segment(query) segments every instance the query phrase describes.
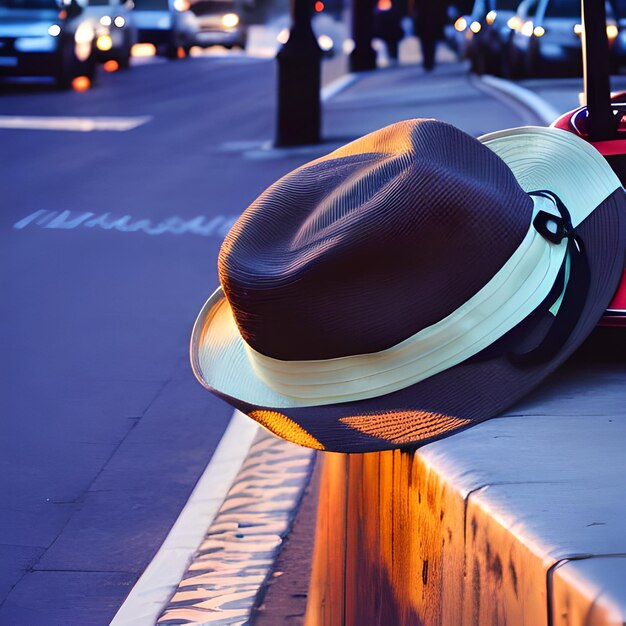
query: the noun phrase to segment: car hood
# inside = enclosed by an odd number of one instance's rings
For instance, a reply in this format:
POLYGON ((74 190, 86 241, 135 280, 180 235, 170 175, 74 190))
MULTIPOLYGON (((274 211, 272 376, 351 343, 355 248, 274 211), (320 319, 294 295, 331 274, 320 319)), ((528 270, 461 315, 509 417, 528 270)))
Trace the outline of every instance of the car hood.
POLYGON ((5 12, 0 13, 0 37, 25 37, 42 36, 47 35, 48 28, 53 24, 59 22, 58 14, 56 11, 36 10, 30 11, 17 11, 9 13, 5 12))

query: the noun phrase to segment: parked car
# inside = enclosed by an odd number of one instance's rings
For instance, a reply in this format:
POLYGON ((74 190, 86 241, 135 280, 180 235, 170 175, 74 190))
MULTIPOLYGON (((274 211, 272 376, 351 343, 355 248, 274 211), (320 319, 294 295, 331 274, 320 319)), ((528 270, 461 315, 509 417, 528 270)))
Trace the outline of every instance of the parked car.
POLYGON ((468 8, 467 3, 463 6, 451 5, 448 8, 448 13, 449 23, 444 26, 444 38, 449 47, 458 55, 459 59, 466 59, 467 32, 472 21, 471 15, 472 5, 468 8))
POLYGON ((243 5, 233 0, 193 0, 189 8, 197 18, 198 32, 196 38, 197 45, 204 47, 219 45, 229 48, 236 46, 244 49, 247 42, 247 27, 243 19, 243 5))
MULTIPOLYGON (((581 37, 582 33, 581 6, 580 0, 523 0, 514 16, 509 22, 512 28, 507 47, 507 51, 503 57, 505 74, 511 77, 522 76, 555 75, 582 75, 582 56, 581 37)), ((619 33, 612 6, 607 2, 607 34, 611 48, 619 33)))
POLYGON ((196 43, 198 28, 195 15, 189 10, 189 0, 134 0, 133 18, 137 29, 138 43, 148 43, 154 45, 158 53, 173 59, 179 58, 181 49, 186 52, 196 43))
POLYGON ((121 1, 117 0, 90 0, 85 12, 94 18, 98 25, 96 41, 96 56, 98 61, 104 63, 110 60, 116 61, 120 68, 128 68, 130 64, 131 51, 132 47, 137 41, 137 30, 134 24, 132 10, 134 5, 132 0, 121 1))
POLYGON ((472 71, 479 74, 488 73, 501 74, 502 58, 510 33, 510 27, 508 23, 514 15, 519 4, 519 0, 476 0, 473 8, 469 26, 466 30, 466 55, 470 59, 472 71))
POLYGON ((92 82, 96 71, 95 41, 97 24, 86 12, 82 0, 69 0, 65 3, 58 3, 54 0, 0 0, 0 77, 31 76, 52 76, 60 88, 69 88, 76 77, 85 76, 92 82))
POLYGON ((610 5, 617 25, 618 33, 611 48, 611 56, 612 70, 617 71, 621 66, 626 65, 626 0, 610 0, 610 5))

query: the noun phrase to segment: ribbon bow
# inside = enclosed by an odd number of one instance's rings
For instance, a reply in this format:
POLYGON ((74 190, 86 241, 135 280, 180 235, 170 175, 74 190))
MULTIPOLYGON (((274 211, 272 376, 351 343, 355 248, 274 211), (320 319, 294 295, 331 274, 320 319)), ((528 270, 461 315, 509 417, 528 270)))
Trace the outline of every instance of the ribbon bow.
POLYGON ((583 241, 575 231, 571 221, 571 215, 562 201, 553 191, 539 190, 528 194, 551 199, 559 211, 559 216, 540 210, 533 219, 533 225, 539 234, 552 243, 560 244, 564 239, 568 240, 565 262, 559 273, 559 296, 556 301, 549 301, 550 312, 554 314, 554 319, 547 333, 538 345, 523 353, 513 353, 509 355, 511 361, 517 366, 532 366, 549 361, 562 349, 578 323, 586 302, 590 281, 590 271, 583 241))

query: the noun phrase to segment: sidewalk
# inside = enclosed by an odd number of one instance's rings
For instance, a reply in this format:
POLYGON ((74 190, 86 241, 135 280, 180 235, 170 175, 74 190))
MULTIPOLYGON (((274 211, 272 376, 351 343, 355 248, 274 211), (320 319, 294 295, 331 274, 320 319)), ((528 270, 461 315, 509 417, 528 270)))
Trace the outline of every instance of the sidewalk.
MULTIPOLYGON (((318 489, 316 479, 312 482, 294 521, 295 510, 285 511, 283 499, 279 498, 272 506, 272 471, 261 474, 270 491, 245 489, 251 470, 245 465, 177 590, 159 619, 158 624, 244 624, 255 602, 259 607, 254 614, 254 623, 262 626, 303 623, 309 584, 318 489), (264 517, 258 522, 246 508, 246 528, 238 532, 232 513, 240 506, 253 504, 254 498, 260 498, 259 505, 264 517), (274 515, 274 525, 268 531, 266 515, 274 515), (226 537, 229 545, 221 545, 215 538, 226 537), (227 565, 227 573, 222 577, 218 572, 227 565), (253 546, 255 538, 263 545, 253 546), (245 492, 247 502, 241 499, 245 492)), ((284 161, 286 170, 327 153, 339 146, 369 132, 402 119, 417 117, 434 117, 451 123, 475 136, 505 127, 542 123, 531 110, 519 105, 511 109, 511 99, 483 86, 481 82, 469 76, 465 67, 457 63, 439 64, 433 73, 426 75, 418 65, 391 67, 360 75, 353 82, 344 81, 345 88, 327 100, 323 108, 323 144, 279 151, 268 146, 241 146, 241 167, 245 174, 246 163, 266 159, 284 161)), ((280 455, 291 456, 300 469, 290 483, 290 497, 297 504, 311 474, 303 470, 315 454, 296 447, 289 453, 290 445, 283 442, 280 455)), ((321 470, 319 455, 317 477, 321 470)), ((338 459, 343 455, 327 455, 338 459)))

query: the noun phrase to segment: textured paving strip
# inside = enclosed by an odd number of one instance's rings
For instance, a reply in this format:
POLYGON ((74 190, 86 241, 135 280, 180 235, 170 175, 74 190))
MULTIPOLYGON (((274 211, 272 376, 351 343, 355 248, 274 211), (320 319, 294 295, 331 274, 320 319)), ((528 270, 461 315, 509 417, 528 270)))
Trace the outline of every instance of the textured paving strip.
POLYGON ((315 452, 281 440, 267 432, 260 431, 226 498, 172 598, 157 621, 159 625, 180 624, 242 625, 248 623, 261 589, 270 574, 283 542, 291 527, 292 522, 305 489, 310 479, 315 459, 315 452))

